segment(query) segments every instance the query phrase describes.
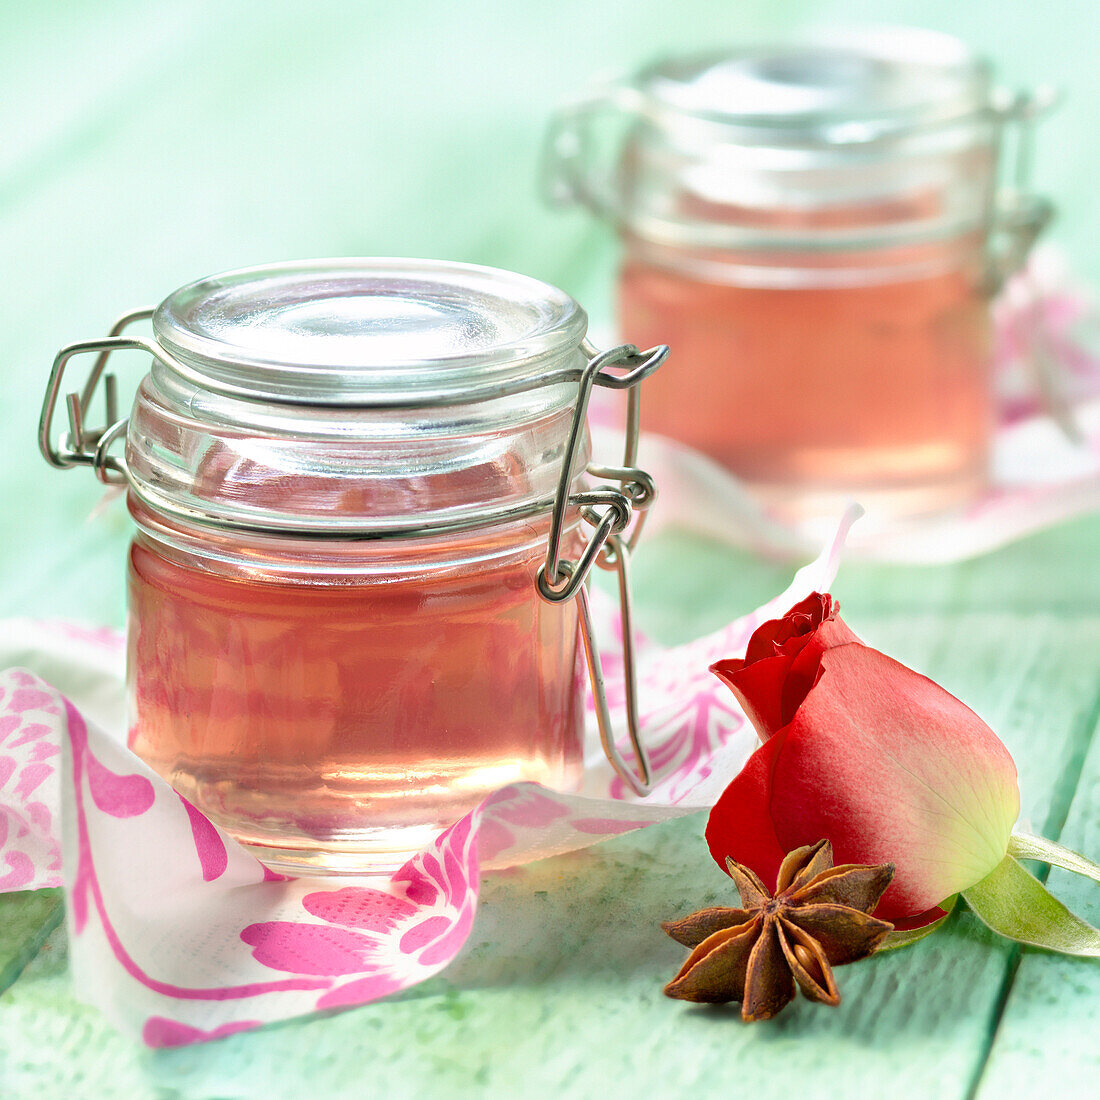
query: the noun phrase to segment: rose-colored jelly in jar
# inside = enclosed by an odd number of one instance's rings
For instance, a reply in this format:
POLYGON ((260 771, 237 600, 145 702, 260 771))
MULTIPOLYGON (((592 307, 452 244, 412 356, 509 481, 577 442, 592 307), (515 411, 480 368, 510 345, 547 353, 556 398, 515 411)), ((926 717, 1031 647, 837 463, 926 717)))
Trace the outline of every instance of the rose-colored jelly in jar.
MULTIPOLYGON (((498 787, 514 781, 533 780, 567 791, 582 778, 583 664, 574 604, 546 604, 532 582, 545 555, 545 528, 520 539, 472 540, 440 568, 388 561, 385 583, 379 583, 366 554, 328 555, 328 570, 306 576, 287 571, 287 561, 220 561, 172 550, 141 533, 131 547, 129 597, 130 747, 209 817, 261 852, 266 863, 287 870, 308 857, 336 869, 346 849, 347 869, 356 870, 367 848, 372 861, 397 865, 498 787), (326 850, 315 856, 296 848, 303 838, 324 838, 326 850)), ((150 519, 135 507, 139 524, 150 519)))
MULTIPOLYGON (((547 284, 493 269, 429 261, 339 259, 230 272, 183 287, 151 313, 155 342, 116 341, 153 352, 153 366, 139 388, 126 432, 125 478, 137 531, 129 554, 129 745, 185 798, 279 872, 374 873, 394 869, 494 790, 523 779, 570 791, 581 783, 585 679, 577 599, 563 597, 601 510, 577 501, 589 455, 581 381, 593 365, 581 347, 588 319, 574 300, 547 284), (539 581, 557 508, 558 569, 549 583, 539 581)), ((604 488, 617 503, 618 531, 632 508, 623 489, 604 488)), ((70 435, 50 459, 58 466, 78 461, 70 435)))
POLYGON ((666 330, 679 355, 665 376, 655 379, 643 426, 661 435, 687 443, 734 471, 778 516, 795 523, 832 520, 853 495, 876 517, 930 514, 973 498, 986 484, 994 415, 989 308, 982 285, 984 269, 968 241, 924 250, 932 262, 892 265, 880 254, 871 259, 886 280, 861 286, 831 285, 828 276, 853 270, 828 261, 801 273, 804 286, 728 285, 700 277, 687 263, 675 268, 651 261, 651 250, 631 249, 621 271, 619 306, 622 328, 643 342, 654 329, 666 330))
POLYGON ((1050 214, 1047 205, 997 181, 1007 126, 1031 116, 1033 101, 1003 97, 992 87, 989 67, 956 40, 937 33, 900 28, 822 37, 806 44, 666 60, 561 114, 551 135, 552 195, 585 204, 617 227, 624 245, 618 294, 621 332, 643 344, 656 329, 676 350, 675 359, 654 383, 643 427, 702 452, 736 474, 776 518, 807 529, 833 522, 845 500, 856 496, 871 513, 863 529, 949 509, 974 497, 986 485, 994 420, 989 301, 1007 273, 1017 266, 1050 214), (610 113, 620 120, 619 151, 597 156, 610 113))

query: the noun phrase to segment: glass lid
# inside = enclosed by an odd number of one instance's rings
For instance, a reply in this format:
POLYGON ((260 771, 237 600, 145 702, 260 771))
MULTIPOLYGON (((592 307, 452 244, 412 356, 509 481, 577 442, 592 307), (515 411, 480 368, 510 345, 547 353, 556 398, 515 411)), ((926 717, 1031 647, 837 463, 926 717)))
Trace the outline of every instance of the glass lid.
POLYGON ((314 260, 243 269, 199 280, 174 292, 156 310, 152 322, 158 343, 186 369, 189 382, 250 399, 344 406, 435 402, 463 397, 491 386, 516 384, 539 377, 553 360, 577 348, 587 329, 587 316, 575 300, 553 286, 521 275, 482 266, 441 261, 367 258, 314 260))
POLYGON ((669 109, 724 125, 764 131, 802 141, 846 142, 871 140, 895 131, 964 117, 987 106, 989 91, 989 67, 958 40, 942 33, 909 28, 883 28, 848 32, 815 33, 813 43, 767 48, 751 48, 729 53, 679 58, 659 63, 641 74, 638 86, 654 110, 669 109))

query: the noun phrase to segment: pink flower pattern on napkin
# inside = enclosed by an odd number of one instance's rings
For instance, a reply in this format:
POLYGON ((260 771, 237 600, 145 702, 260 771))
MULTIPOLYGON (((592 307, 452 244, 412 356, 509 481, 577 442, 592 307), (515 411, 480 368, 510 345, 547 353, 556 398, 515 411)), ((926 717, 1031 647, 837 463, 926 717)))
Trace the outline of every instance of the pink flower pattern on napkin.
POLYGON ((307 894, 300 903, 307 914, 321 921, 268 921, 250 925, 241 932, 241 940, 252 948, 253 957, 269 968, 290 973, 309 973, 341 978, 367 974, 333 986, 317 999, 318 1010, 364 1003, 421 981, 451 960, 466 939, 474 917, 478 868, 475 812, 444 832, 431 847, 411 861, 391 879, 392 893, 372 887, 350 886, 307 894))
POLYGON ((60 886, 61 847, 55 825, 60 794, 57 768, 61 754, 54 722, 60 711, 55 692, 41 688, 31 674, 19 669, 0 674, 0 892, 60 886))

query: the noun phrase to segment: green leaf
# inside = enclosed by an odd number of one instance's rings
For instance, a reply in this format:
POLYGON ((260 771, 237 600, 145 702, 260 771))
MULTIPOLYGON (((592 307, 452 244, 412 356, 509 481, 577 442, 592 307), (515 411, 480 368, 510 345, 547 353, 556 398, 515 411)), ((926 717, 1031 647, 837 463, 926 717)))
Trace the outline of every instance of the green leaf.
POLYGON ((1014 833, 1010 838, 1008 846, 1008 854, 1017 859, 1028 859, 1040 861, 1093 879, 1100 883, 1100 866, 1082 855, 1057 843, 1042 837, 1014 833))
POLYGON ((1012 857, 1007 855, 991 874, 961 893, 980 920, 994 931, 1018 942, 1072 955, 1100 957, 1100 931, 1072 913, 1012 857))
POLYGON ((957 895, 942 903, 941 907, 946 910, 943 916, 929 924, 918 928, 906 930, 896 930, 889 933, 876 950, 880 952, 906 947, 924 938, 939 929, 951 914, 957 901, 957 895))

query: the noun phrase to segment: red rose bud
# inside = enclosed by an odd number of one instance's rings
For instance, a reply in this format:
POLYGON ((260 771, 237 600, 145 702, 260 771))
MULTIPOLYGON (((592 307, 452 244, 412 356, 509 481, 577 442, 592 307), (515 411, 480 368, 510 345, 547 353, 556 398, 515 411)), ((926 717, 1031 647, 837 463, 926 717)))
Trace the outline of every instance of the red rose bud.
POLYGON ((899 926, 920 926, 942 915, 938 904, 985 878, 1003 862, 1020 805, 1016 770, 1011 756, 992 730, 961 702, 932 681, 862 643, 837 616, 838 608, 830 596, 814 593, 780 619, 764 623, 750 639, 745 658, 717 662, 711 669, 732 689, 763 741, 712 809, 705 836, 713 856, 724 870, 727 857, 749 867, 772 886, 785 853, 825 837, 832 842, 836 864, 895 864, 897 873, 874 914, 899 926))

